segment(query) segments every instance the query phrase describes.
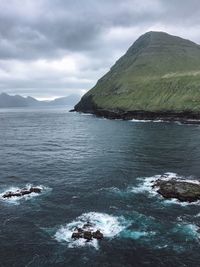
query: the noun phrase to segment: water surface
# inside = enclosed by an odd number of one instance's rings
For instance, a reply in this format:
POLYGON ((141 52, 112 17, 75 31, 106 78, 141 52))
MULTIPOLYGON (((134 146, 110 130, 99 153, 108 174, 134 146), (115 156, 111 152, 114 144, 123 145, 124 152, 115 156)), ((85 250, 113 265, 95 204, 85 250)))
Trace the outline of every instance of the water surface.
POLYGON ((23 187, 28 184, 44 186, 43 193, 38 196, 9 201, 0 200, 0 266, 39 266, 43 267, 66 266, 127 266, 196 266, 200 265, 199 252, 200 245, 199 240, 200 236, 199 227, 200 212, 198 203, 193 205, 182 205, 173 201, 164 201, 160 196, 151 193, 145 183, 156 176, 166 173, 184 178, 199 179, 200 167, 200 126, 158 122, 143 122, 107 120, 88 115, 68 112, 64 109, 43 109, 39 110, 24 109, 0 110, 0 194, 11 188, 23 187), (81 242, 73 242, 70 237, 71 229, 85 220, 90 220, 96 223, 99 228, 105 232, 105 239, 100 242, 87 243, 81 242))

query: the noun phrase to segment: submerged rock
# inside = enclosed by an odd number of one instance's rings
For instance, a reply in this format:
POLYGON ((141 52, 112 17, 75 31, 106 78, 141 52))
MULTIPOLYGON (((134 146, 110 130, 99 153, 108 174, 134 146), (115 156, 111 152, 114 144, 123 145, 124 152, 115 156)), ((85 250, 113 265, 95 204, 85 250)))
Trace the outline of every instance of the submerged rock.
POLYGON ((89 222, 88 222, 81 227, 83 228, 77 228, 77 227, 75 228, 73 233, 72 234, 71 238, 76 239, 82 238, 86 240, 88 242, 92 240, 92 239, 96 239, 100 240, 103 239, 103 235, 100 231, 100 230, 93 231, 93 229, 91 227, 95 226, 89 222))
POLYGON ((189 181, 185 181, 176 179, 166 180, 159 179, 152 184, 152 188, 156 189, 157 192, 167 199, 171 199, 174 198, 179 200, 180 201, 185 202, 183 201, 192 202, 196 202, 194 201, 200 200, 200 184, 189 181))
POLYGON ((31 187, 29 188, 25 188, 14 191, 9 191, 4 194, 3 195, 2 197, 4 198, 19 197, 26 195, 28 195, 32 193, 37 193, 37 194, 41 193, 42 189, 41 191, 41 188, 37 187, 31 187))

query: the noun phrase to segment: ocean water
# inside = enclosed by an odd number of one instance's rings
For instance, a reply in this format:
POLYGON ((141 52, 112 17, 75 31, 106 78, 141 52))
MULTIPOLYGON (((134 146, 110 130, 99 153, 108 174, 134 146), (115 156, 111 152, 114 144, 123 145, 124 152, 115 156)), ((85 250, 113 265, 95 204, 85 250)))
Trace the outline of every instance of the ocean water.
POLYGON ((108 120, 89 115, 67 112, 67 109, 45 109, 41 110, 21 109, 15 110, 0 110, 0 266, 58 267, 99 266, 103 267, 156 266, 200 266, 200 206, 198 202, 193 204, 181 203, 177 201, 166 201, 151 189, 151 182, 164 173, 166 177, 179 177, 183 179, 200 180, 200 125, 182 125, 177 123, 125 121, 117 120, 108 120), (71 240, 71 233, 76 226, 80 226, 88 220, 104 233, 104 240, 98 241, 86 242, 82 240, 71 240), (6 190, 21 188, 28 185, 40 186, 43 190, 40 195, 34 194, 24 197, 5 200, 1 196, 6 190))

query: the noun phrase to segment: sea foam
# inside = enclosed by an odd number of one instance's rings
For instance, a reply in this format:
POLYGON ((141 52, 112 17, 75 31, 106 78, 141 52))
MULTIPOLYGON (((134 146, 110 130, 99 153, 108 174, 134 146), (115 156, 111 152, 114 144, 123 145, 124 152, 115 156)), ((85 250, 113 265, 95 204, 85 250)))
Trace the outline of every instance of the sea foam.
MULTIPOLYGON (((23 189, 19 187, 10 187, 5 190, 5 191, 0 193, 0 200, 10 204, 19 205, 21 200, 28 200, 35 197, 39 196, 45 192, 49 191, 51 189, 48 187, 46 187, 42 185, 38 185, 37 188, 41 189, 41 193, 40 194, 33 192, 29 194, 17 197, 17 196, 12 197, 8 198, 3 198, 3 196, 6 192, 10 191, 14 192, 18 190, 19 190, 23 189)), ((31 187, 35 187, 34 185, 30 184, 25 184, 27 185, 23 186, 29 190, 31 187)))
POLYGON ((128 225, 127 226, 127 221, 122 217, 118 217, 106 214, 107 213, 90 212, 89 213, 85 213, 80 216, 75 220, 69 223, 64 226, 61 226, 57 231, 55 235, 56 240, 60 242, 65 242, 67 243, 69 248, 88 246, 91 246, 97 249, 99 248, 99 242, 95 239, 94 239, 89 242, 82 238, 78 239, 75 240, 71 238, 73 232, 76 227, 82 227, 85 222, 89 221, 93 226, 94 224, 93 231, 99 230, 103 233, 104 237, 105 238, 109 238, 111 239, 119 235, 128 225))

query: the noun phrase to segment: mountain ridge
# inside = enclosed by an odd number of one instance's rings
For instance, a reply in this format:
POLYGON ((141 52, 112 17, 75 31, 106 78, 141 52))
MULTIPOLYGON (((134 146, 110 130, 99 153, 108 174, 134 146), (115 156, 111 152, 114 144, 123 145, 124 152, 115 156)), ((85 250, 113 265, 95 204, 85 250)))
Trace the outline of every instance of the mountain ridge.
POLYGON ((40 101, 30 96, 24 97, 20 95, 10 95, 6 93, 1 93, 0 96, 0 108, 4 108, 21 107, 31 107, 52 106, 69 105, 73 106, 80 98, 80 96, 76 94, 72 94, 66 97, 62 97, 49 101, 40 101))

